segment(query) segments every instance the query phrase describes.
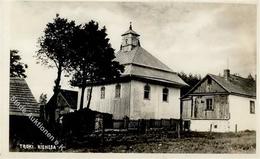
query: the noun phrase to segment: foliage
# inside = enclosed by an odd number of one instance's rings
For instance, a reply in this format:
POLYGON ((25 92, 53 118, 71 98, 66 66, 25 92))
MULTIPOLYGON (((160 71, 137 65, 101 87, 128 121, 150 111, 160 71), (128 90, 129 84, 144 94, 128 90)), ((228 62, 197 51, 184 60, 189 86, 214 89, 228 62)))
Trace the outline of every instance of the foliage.
POLYGON ((181 89, 181 96, 184 95, 192 88, 201 80, 201 76, 198 74, 194 74, 194 75, 190 73, 189 75, 183 72, 181 72, 177 74, 190 86, 184 87, 181 89))
POLYGON ((46 105, 47 103, 47 94, 41 93, 40 98, 39 96, 39 101, 40 105, 46 105))
POLYGON ((69 60, 71 57, 71 50, 72 38, 75 25, 75 21, 70 21, 64 18, 60 18, 58 14, 57 14, 53 22, 47 24, 47 25, 44 31, 44 36, 40 37, 38 42, 40 48, 37 52, 36 56, 38 61, 45 65, 49 66, 50 67, 56 66, 58 70, 57 75, 57 77, 55 81, 54 93, 58 94, 57 93, 60 87, 61 74, 63 70, 68 70, 68 66, 69 60))
POLYGON ((254 81, 255 81, 255 80, 251 73, 250 73, 247 78, 248 79, 254 81))
POLYGON ((10 77, 16 77, 25 78, 27 77, 25 73, 25 69, 28 68, 27 64, 25 64, 21 62, 20 63, 21 58, 18 54, 19 51, 17 50, 10 50, 10 77))
POLYGON ((91 86, 90 96, 87 107, 88 109, 90 103, 93 84, 94 84, 106 81, 110 81, 115 79, 119 77, 121 73, 124 69, 122 65, 117 62, 112 60, 115 58, 114 51, 109 42, 109 38, 107 38, 106 29, 105 27, 99 29, 98 22, 91 21, 85 24, 75 27, 73 42, 73 50, 74 52, 73 57, 70 62, 70 66, 73 70, 73 76, 71 81, 71 85, 80 87, 82 90, 80 106, 81 110, 83 107, 83 102, 84 92, 87 85, 91 86))

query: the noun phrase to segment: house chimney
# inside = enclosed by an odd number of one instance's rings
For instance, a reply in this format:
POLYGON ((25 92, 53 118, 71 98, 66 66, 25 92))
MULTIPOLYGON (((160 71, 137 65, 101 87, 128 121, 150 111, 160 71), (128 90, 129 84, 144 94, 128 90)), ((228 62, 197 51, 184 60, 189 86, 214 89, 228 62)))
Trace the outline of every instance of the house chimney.
POLYGON ((224 76, 225 80, 229 80, 230 76, 230 70, 229 69, 225 69, 224 72, 224 76))

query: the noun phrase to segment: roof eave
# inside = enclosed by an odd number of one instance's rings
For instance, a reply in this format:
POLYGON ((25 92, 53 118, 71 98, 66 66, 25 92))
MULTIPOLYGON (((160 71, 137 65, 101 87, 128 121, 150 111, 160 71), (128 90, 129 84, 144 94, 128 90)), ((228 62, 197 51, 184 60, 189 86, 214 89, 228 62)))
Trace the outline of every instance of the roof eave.
POLYGON ((233 92, 231 92, 230 95, 233 95, 243 97, 252 98, 256 99, 256 94, 255 96, 253 95, 244 94, 233 92))

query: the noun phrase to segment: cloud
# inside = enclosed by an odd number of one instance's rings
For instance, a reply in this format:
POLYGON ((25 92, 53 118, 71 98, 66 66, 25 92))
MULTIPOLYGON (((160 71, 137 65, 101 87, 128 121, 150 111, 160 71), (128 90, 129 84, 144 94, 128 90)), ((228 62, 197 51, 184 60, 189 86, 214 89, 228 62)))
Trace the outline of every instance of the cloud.
MULTIPOLYGON (((63 17, 76 21, 76 23, 85 23, 92 19, 99 22, 100 26, 106 26, 108 35, 113 48, 118 50, 121 43, 121 34, 125 32, 129 26, 129 22, 132 21, 134 30, 140 34, 141 45, 147 50, 175 71, 182 71, 203 74, 212 73, 217 74, 222 73, 223 69, 227 67, 227 59, 229 59, 231 72, 236 72, 245 76, 250 73, 256 73, 256 5, 239 4, 203 3, 160 2, 65 2, 11 2, 10 19, 10 46, 11 48, 20 50, 24 62, 29 65, 27 80, 31 88, 37 99, 42 92, 47 92, 50 98, 56 74, 56 70, 37 65, 34 56, 37 49, 37 40, 42 34, 47 23, 52 21, 57 12, 63 17)), ((70 88, 67 78, 62 81, 63 87, 70 88)))

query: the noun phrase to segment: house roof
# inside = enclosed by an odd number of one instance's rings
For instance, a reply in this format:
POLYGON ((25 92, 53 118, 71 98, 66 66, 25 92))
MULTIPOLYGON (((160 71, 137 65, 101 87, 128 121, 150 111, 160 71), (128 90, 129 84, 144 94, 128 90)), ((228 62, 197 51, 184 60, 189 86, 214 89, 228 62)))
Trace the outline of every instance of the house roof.
POLYGON ((116 55, 115 61, 117 61, 121 64, 125 66, 125 70, 123 74, 121 75, 125 76, 129 75, 133 75, 141 77, 148 78, 156 80, 161 80, 179 85, 187 85, 175 72, 151 54, 143 48, 140 46, 136 46, 133 50, 126 52, 124 52, 120 50, 116 55))
POLYGON ((225 90, 228 92, 226 93, 237 95, 251 97, 256 97, 256 83, 254 80, 230 74, 230 76, 228 80, 226 80, 223 76, 219 76, 211 74, 208 74, 186 94, 180 98, 185 98, 185 97, 193 92, 205 79, 210 78, 214 80, 217 83, 225 90))
MULTIPOLYGON (((61 89, 60 90, 59 94, 61 94, 66 101, 68 105, 69 104, 71 108, 76 109, 77 107, 78 92, 76 91, 61 89)), ((55 100, 54 99, 54 95, 53 95, 48 102, 47 105, 51 106, 54 105, 55 100)))
POLYGON ((76 91, 61 89, 60 92, 64 98, 65 98, 68 103, 72 108, 76 108, 77 106, 78 92, 76 91))
POLYGON ((31 113, 32 117, 33 116, 39 117, 40 113, 40 107, 33 95, 30 89, 25 80, 26 79, 15 77, 10 77, 10 94, 9 99, 10 99, 9 103, 9 107, 10 115, 26 116, 27 115, 31 113), (24 107, 23 108, 25 111, 25 113, 22 113, 22 109, 19 109, 19 104, 17 103, 20 103, 20 107, 24 107))
POLYGON ((213 79, 226 90, 230 93, 234 94, 238 94, 242 95, 255 97, 256 95, 256 83, 254 80, 234 75, 230 75, 229 80, 225 80, 225 78, 223 77, 210 74, 208 75, 213 79))

